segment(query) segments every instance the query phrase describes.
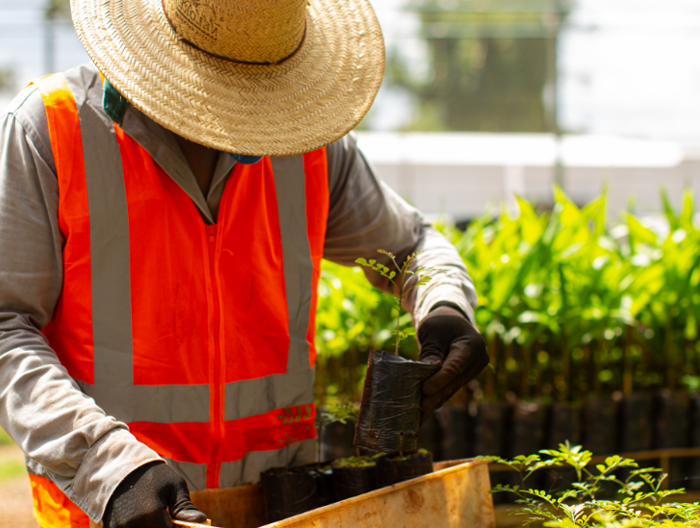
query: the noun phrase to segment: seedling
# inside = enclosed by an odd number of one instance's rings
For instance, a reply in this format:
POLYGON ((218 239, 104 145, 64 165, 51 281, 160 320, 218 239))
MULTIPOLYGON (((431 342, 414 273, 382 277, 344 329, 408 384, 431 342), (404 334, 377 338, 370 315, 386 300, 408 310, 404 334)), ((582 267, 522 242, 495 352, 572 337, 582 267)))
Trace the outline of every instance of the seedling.
POLYGON ((347 419, 356 423, 359 415, 359 407, 352 403, 348 402, 344 402, 337 404, 330 404, 326 406, 326 414, 328 415, 329 423, 335 422, 339 422, 343 424, 347 423, 347 419))
POLYGON ((412 290, 419 286, 427 284, 434 278, 426 272, 431 272, 436 275, 446 271, 431 267, 420 267, 414 270, 410 269, 415 260, 418 253, 408 255, 402 265, 399 265, 394 254, 380 248, 378 252, 389 257, 395 268, 394 271, 373 259, 367 260, 363 258, 355 259, 356 263, 375 271, 387 279, 393 287, 392 292, 395 298, 396 306, 396 328, 393 333, 396 337, 394 354, 399 354, 399 344, 402 339, 415 334, 415 328, 401 330, 401 318, 404 301, 412 290))
POLYGON ((656 468, 639 468, 634 460, 615 455, 609 456, 593 470, 589 468, 593 454, 567 442, 559 445, 559 450, 543 450, 539 452, 550 457, 544 460, 538 455, 520 456, 507 460, 497 457, 479 457, 508 466, 519 474, 521 484, 514 486, 497 484, 491 492, 511 492, 519 498, 515 501, 522 506, 513 514, 528 516, 527 524, 534 522, 545 522, 544 526, 564 528, 592 528, 649 527, 668 528, 678 526, 699 526, 700 503, 670 503, 663 501, 671 495, 681 495, 685 493, 685 489, 663 490, 661 485, 668 476, 662 472, 657 478, 652 475, 663 470, 656 468), (536 471, 555 466, 572 467, 577 476, 570 488, 553 495, 549 492, 526 487, 527 480, 536 471), (619 500, 602 500, 596 497, 604 481, 616 485, 619 500), (624 480, 616 475, 620 468, 629 468, 629 474, 624 480))
MULTIPOLYGON (((282 409, 282 414, 278 415, 278 419, 282 420, 282 425, 285 426, 295 423, 299 423, 302 419, 306 419, 310 418, 311 414, 310 406, 300 405, 282 409)), ((289 437, 286 427, 283 428, 284 438, 282 439, 278 439, 277 442, 285 446, 285 469, 289 471, 289 447, 298 441, 297 439, 289 437)))

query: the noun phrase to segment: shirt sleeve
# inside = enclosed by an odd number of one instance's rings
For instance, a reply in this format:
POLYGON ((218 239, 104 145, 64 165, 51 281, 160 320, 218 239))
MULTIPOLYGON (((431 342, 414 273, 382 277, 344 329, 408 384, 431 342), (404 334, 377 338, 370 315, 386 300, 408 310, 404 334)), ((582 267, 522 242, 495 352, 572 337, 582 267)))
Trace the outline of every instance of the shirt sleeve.
MULTIPOLYGON (((349 135, 327 147, 329 182, 329 213, 324 251, 324 258, 340 264, 352 266, 357 258, 374 259, 390 266, 388 259, 376 250, 382 249, 395 254, 400 265, 410 253, 418 252, 414 267, 434 267, 446 272, 435 276, 431 282, 412 291, 405 303, 406 310, 412 313, 416 328, 437 302, 446 301, 457 304, 473 323, 477 298, 473 283, 461 258, 452 244, 423 219, 421 214, 376 177, 357 146, 354 135, 349 135)), ((389 281, 371 270, 364 269, 365 274, 372 284, 388 292, 390 286, 389 281)))
POLYGON ((22 92, 11 104, 8 113, 0 116, 0 268, 0 424, 25 453, 29 470, 51 479, 69 498, 95 521, 101 519, 107 502, 113 491, 126 475, 141 465, 160 458, 156 453, 133 437, 125 424, 107 415, 91 398, 84 394, 62 365, 41 331, 51 318, 62 287, 62 238, 58 223, 58 188, 43 102, 35 88, 31 87, 22 92))

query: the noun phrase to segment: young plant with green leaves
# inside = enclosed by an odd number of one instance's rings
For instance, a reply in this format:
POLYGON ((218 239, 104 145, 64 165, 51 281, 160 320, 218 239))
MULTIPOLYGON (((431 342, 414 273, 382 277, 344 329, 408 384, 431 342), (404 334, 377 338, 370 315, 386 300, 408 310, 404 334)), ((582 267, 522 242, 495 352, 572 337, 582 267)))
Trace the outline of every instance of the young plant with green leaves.
POLYGON ((399 265, 394 254, 380 248, 378 252, 389 257, 395 268, 393 270, 374 259, 367 260, 361 257, 355 260, 357 264, 375 271, 388 280, 392 288, 392 292, 395 298, 396 324, 394 332, 395 338, 395 354, 399 355, 399 344, 402 339, 415 334, 415 328, 401 329, 401 319, 403 308, 403 304, 411 291, 420 286, 426 285, 433 279, 433 275, 446 272, 437 268, 421 266, 415 269, 410 269, 415 262, 418 253, 413 253, 407 256, 403 263, 399 265))
POLYGON ((685 526, 700 526, 700 504, 691 503, 663 502, 670 497, 685 494, 685 489, 661 489, 667 474, 653 475, 662 471, 657 468, 640 468, 634 460, 617 455, 609 456, 601 463, 592 465, 592 453, 567 443, 559 445, 559 450, 543 450, 539 452, 550 458, 542 459, 540 455, 518 456, 511 460, 494 457, 482 457, 490 461, 506 465, 519 474, 521 484, 514 486, 499 484, 493 488, 492 493, 507 492, 515 494, 518 498, 515 502, 521 506, 512 514, 527 517, 525 524, 540 522, 546 527, 565 528, 666 528, 685 526), (534 473, 554 467, 572 468, 576 476, 570 487, 555 494, 527 486, 527 481, 534 473), (597 496, 606 482, 617 489, 616 499, 602 499, 597 496), (627 470, 628 474, 624 479, 618 476, 621 469, 627 470))
POLYGON ((353 403, 345 401, 344 402, 333 404, 329 404, 326 406, 325 413, 328 417, 329 423, 338 422, 342 424, 346 424, 348 420, 356 423, 359 415, 359 407, 353 403))

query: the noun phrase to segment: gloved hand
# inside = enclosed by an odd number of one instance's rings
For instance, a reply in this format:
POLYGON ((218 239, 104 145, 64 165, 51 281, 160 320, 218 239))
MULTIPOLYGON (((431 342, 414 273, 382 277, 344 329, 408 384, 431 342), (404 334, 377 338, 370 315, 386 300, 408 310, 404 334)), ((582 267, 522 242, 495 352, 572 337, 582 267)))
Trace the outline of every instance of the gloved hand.
POLYGON ((438 408, 461 388, 478 375, 490 363, 484 340, 475 327, 453 303, 444 302, 436 305, 421 323, 418 333, 418 339, 421 346, 420 361, 442 365, 441 369, 423 382, 422 388, 423 396, 421 407, 421 424, 425 421, 433 411, 438 408))
POLYGON ((128 475, 116 489, 108 502, 103 519, 103 528, 172 528, 171 517, 179 520, 191 522, 206 522, 206 515, 195 508, 190 499, 188 488, 185 480, 164 462, 154 462, 140 467, 128 475))

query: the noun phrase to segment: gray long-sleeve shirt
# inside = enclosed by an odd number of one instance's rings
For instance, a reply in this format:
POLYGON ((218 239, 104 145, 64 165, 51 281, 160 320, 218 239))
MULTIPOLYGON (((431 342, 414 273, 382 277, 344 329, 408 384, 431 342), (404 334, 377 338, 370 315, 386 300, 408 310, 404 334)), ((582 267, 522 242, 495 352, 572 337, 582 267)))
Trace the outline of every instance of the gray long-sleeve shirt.
MULTIPOLYGON (((30 470, 50 477, 66 495, 96 522, 101 518, 110 495, 125 476, 139 466, 161 457, 130 434, 127 426, 107 414, 83 393, 60 362, 40 331, 52 317, 63 283, 62 250, 64 243, 58 223, 58 186, 43 100, 33 86, 22 91, 0 118, 0 424, 25 452, 30 470)), ((472 318, 477 296, 464 266, 453 246, 423 220, 420 214, 375 177, 350 135, 327 147, 330 194, 330 203, 324 254, 327 259, 350 266, 357 257, 377 258, 377 248, 391 250, 401 258, 412 251, 422 251, 417 264, 442 268, 450 271, 414 293, 406 302, 418 325, 437 301, 452 301, 472 318)), ((173 134, 130 106, 121 125, 123 130, 139 143, 191 198, 206 221, 214 224, 225 183, 235 163, 231 156, 221 152, 208 195, 203 194, 173 134)), ((388 285, 375 275, 367 277, 377 286, 386 289, 388 285)), ((94 65, 81 67, 93 71, 94 65)))

